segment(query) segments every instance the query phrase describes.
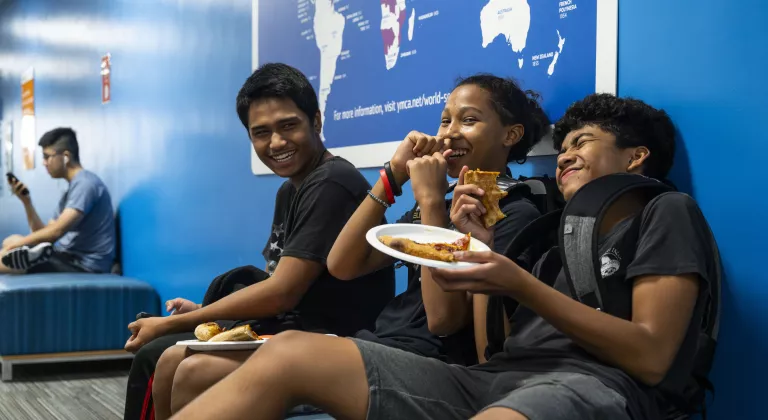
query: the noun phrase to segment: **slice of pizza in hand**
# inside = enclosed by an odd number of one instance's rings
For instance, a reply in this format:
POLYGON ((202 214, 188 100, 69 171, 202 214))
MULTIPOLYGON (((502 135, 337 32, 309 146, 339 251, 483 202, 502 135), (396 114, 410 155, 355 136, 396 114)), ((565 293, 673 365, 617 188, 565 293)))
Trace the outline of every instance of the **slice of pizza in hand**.
POLYGON ((489 228, 505 217, 504 213, 500 210, 499 201, 508 194, 506 191, 502 191, 497 185, 496 180, 500 173, 475 170, 475 171, 470 170, 465 173, 464 178, 464 184, 473 184, 484 190, 485 194, 480 199, 487 212, 481 218, 485 227, 489 228))
POLYGON ((456 260, 453 253, 459 251, 467 251, 469 247, 471 236, 468 234, 451 243, 419 243, 406 238, 397 238, 389 236, 383 236, 379 237, 380 241, 391 248, 412 256, 433 260, 448 262, 455 262, 456 260))

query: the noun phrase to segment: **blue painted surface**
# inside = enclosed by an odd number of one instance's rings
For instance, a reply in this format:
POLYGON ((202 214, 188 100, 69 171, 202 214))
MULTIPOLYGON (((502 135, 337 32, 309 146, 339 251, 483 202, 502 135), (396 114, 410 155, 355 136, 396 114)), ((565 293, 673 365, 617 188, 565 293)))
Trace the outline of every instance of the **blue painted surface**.
POLYGON ((765 4, 756 0, 729 2, 710 0, 673 2, 659 0, 620 2, 619 94, 636 96, 667 110, 679 129, 682 139, 673 178, 680 187, 694 193, 718 240, 728 278, 723 290, 724 315, 713 377, 717 394, 710 419, 766 418, 764 402, 768 369, 765 357, 768 352, 768 310, 765 303, 768 296, 768 275, 765 268, 765 234, 768 230, 768 222, 765 217, 764 152, 766 137, 762 124, 768 114, 768 87, 763 72, 768 62, 768 32, 765 28, 764 15, 756 12, 765 4))
MULTIPOLYGON (((73 125, 81 137, 84 164, 104 178, 122 212, 125 274, 151 282, 165 299, 179 295, 199 300, 212 276, 234 266, 251 263, 263 265, 260 254, 271 220, 274 196, 281 179, 250 175, 248 139, 234 112, 234 96, 250 70, 250 1, 111 0, 61 1, 21 0, 0 16, 0 67, 16 71, 34 63, 38 69, 37 88, 38 135, 58 125, 73 125), (106 52, 113 53, 113 104, 102 106, 99 99, 99 57, 106 52)), ((756 0, 737 2, 651 0, 643 2, 621 2, 619 38, 619 94, 633 95, 668 110, 680 129, 682 141, 673 179, 698 199, 719 240, 728 277, 724 290, 724 320, 714 377, 718 395, 710 418, 763 418, 761 400, 768 371, 763 355, 768 354, 767 276, 761 264, 764 252, 761 237, 768 229, 766 218, 759 216, 765 206, 759 161, 765 136, 759 125, 767 114, 768 85, 760 72, 768 63, 767 37, 756 0)), ((15 172, 29 183, 36 204, 46 218, 65 185, 51 181, 40 167, 32 172, 22 171, 17 123, 20 117, 18 74, 3 77, 0 93, 2 116, 16 123, 15 172)), ((0 197, 0 236, 26 229, 22 208, 12 197, 0 197)), ((514 171, 523 175, 553 171, 552 158, 539 158, 514 171)), ((412 197, 400 201, 388 215, 391 221, 413 205, 412 197)), ((376 171, 363 171, 368 180, 376 179, 376 171)), ((405 280, 402 271, 398 276, 400 291, 405 280)))

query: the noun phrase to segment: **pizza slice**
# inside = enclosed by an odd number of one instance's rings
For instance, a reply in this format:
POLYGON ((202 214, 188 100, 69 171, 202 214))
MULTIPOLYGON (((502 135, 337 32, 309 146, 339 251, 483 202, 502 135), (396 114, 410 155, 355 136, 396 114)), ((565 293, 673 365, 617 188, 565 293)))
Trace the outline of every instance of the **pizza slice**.
POLYGON ((500 210, 499 203, 500 199, 506 196, 507 192, 500 189, 497 184, 496 180, 500 173, 498 172, 491 172, 476 170, 474 171, 470 170, 465 173, 464 178, 464 183, 475 185, 484 190, 485 194, 480 199, 487 212, 481 218, 485 227, 489 228, 505 217, 504 213, 500 210))
POLYGON ((464 251, 468 250, 471 236, 468 234, 451 243, 419 243, 409 239, 405 238, 386 236, 379 237, 380 241, 391 248, 409 255, 427 259, 448 262, 452 262, 456 261, 453 253, 459 251, 464 251))

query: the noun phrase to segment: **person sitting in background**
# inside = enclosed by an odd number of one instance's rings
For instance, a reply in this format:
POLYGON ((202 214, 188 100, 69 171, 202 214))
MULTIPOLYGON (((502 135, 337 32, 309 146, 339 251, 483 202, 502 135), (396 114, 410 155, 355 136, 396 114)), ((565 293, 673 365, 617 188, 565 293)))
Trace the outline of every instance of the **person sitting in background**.
MULTIPOLYGON (((637 220, 639 228, 634 257, 625 255, 614 284, 611 305, 625 305, 627 317, 614 316, 575 300, 561 269, 552 287, 535 277, 545 272, 555 272, 552 265, 561 263, 548 252, 535 264, 532 275, 504 256, 490 251, 455 253, 457 259, 478 264, 459 270, 433 269, 421 279, 445 294, 425 307, 431 330, 446 333, 454 332, 462 323, 447 323, 443 313, 467 313, 468 298, 455 299, 456 294, 481 293, 508 296, 519 302, 504 348, 487 362, 473 367, 456 366, 364 340, 331 337, 301 332, 283 333, 270 340, 241 367, 177 413, 179 420, 248 418, 279 419, 293 404, 312 403, 338 418, 351 419, 549 419, 595 418, 644 420, 660 418, 660 395, 655 387, 663 381, 683 385, 697 347, 697 339, 708 294, 703 292, 717 276, 717 260, 706 221, 692 197, 682 194, 665 194, 649 202, 643 194, 629 194, 614 202, 600 226, 600 253, 609 252, 629 236, 629 227, 637 220)), ((606 175, 630 173, 663 180, 673 163, 675 130, 667 114, 640 101, 594 94, 572 105, 554 130, 555 145, 559 148, 557 183, 567 201, 582 187, 606 175)), ((414 159, 409 166, 412 179, 428 174, 434 181, 432 200, 442 197, 440 170, 447 164, 441 154, 414 159)), ((436 206, 424 219, 446 217, 436 206)), ((451 219, 457 221, 472 211, 462 208, 451 219)), ((477 224, 469 231, 489 237, 477 224)))
POLYGON ((32 203, 28 187, 9 173, 8 180, 14 193, 24 205, 31 234, 26 236, 11 235, 2 242, 0 273, 88 272, 99 273, 110 272, 115 257, 116 235, 113 209, 110 195, 106 186, 98 176, 82 167, 79 158, 79 148, 75 132, 70 128, 57 128, 44 134, 38 143, 43 149, 43 163, 50 176, 55 179, 65 179, 69 184, 68 190, 61 198, 53 219, 45 226, 32 203))
MULTIPOLYGON (((446 102, 436 137, 413 131, 402 142, 390 161, 392 180, 399 187, 411 180, 417 206, 399 219, 398 223, 436 223, 427 211, 435 207, 444 213, 455 213, 464 206, 474 209, 472 215, 454 222, 459 229, 473 223, 484 210, 481 201, 469 195, 483 196, 483 192, 473 185, 462 185, 451 191, 458 199, 453 202, 445 197, 448 176, 461 179, 468 168, 500 172, 499 187, 510 192, 500 203, 500 208, 506 216, 495 225, 493 233, 480 238, 490 242, 493 235, 493 248, 501 252, 521 229, 540 214, 529 198, 527 187, 518 189, 506 164, 526 159, 528 153, 549 129, 549 120, 537 101, 537 95, 522 90, 515 81, 487 74, 479 74, 460 80, 446 102), (446 185, 437 185, 434 180, 408 171, 407 166, 420 156, 429 156, 435 152, 447 152, 448 145, 453 149, 439 175, 446 185), (432 194, 435 184, 440 190, 439 198, 432 194)), ((430 331, 424 307, 441 292, 421 279, 430 273, 420 266, 408 265, 409 281, 407 289, 388 303, 377 319, 375 329, 358 331, 355 337, 421 355, 459 364, 474 364, 479 355, 469 328, 449 338, 440 338, 441 331, 430 331)), ((343 228, 328 256, 328 269, 335 277, 350 280, 395 265, 394 259, 374 249, 364 238, 368 230, 381 224, 387 207, 391 204, 380 179, 343 228)), ((177 410, 238 367, 241 362, 225 364, 213 352, 192 355, 178 370, 172 393, 173 409, 177 410)), ((463 322, 472 310, 471 306, 465 310, 441 314, 453 323, 463 322)), ((485 326, 474 330, 480 342, 484 342, 485 326)), ((477 311, 485 311, 485 298, 477 301, 477 311)), ((439 225, 447 227, 447 221, 443 217, 439 225)))
MULTIPOLYGON (((321 138, 322 122, 316 92, 302 73, 286 64, 273 64, 261 66, 245 82, 236 99, 237 114, 248 132, 253 147, 260 160, 274 173, 286 180, 277 192, 271 233, 263 252, 267 265, 268 278, 202 307, 184 299, 176 299, 168 304, 178 309, 175 316, 140 319, 128 326, 132 334, 125 346, 127 351, 138 352, 129 379, 125 418, 138 418, 147 396, 148 373, 155 371, 152 392, 155 416, 159 419, 170 417, 172 383, 181 379, 176 377, 177 368, 187 356, 186 347, 173 346, 179 338, 171 334, 193 330, 198 324, 219 320, 260 320, 291 314, 298 317, 300 328, 347 336, 363 328, 371 328, 379 312, 394 295, 394 270, 390 268, 369 273, 355 281, 340 281, 327 272, 326 259, 336 237, 371 187, 360 172, 349 162, 328 152, 321 138)), ((216 362, 223 365, 239 363, 250 355, 250 351, 216 352, 216 362)), ((208 370, 198 370, 195 375, 208 375, 208 370)), ((270 334, 275 332, 256 329, 258 334, 270 334)))

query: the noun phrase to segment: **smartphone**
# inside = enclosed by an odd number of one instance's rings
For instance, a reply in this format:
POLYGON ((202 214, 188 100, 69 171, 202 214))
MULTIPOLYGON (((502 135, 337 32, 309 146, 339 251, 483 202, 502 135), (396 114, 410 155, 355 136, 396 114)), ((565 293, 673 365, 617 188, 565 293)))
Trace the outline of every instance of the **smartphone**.
MULTIPOLYGON (((15 186, 19 181, 19 180, 13 173, 9 172, 6 175, 9 183, 13 186, 15 186)), ((29 193, 28 189, 26 187, 21 191, 21 195, 27 196, 29 193)))

